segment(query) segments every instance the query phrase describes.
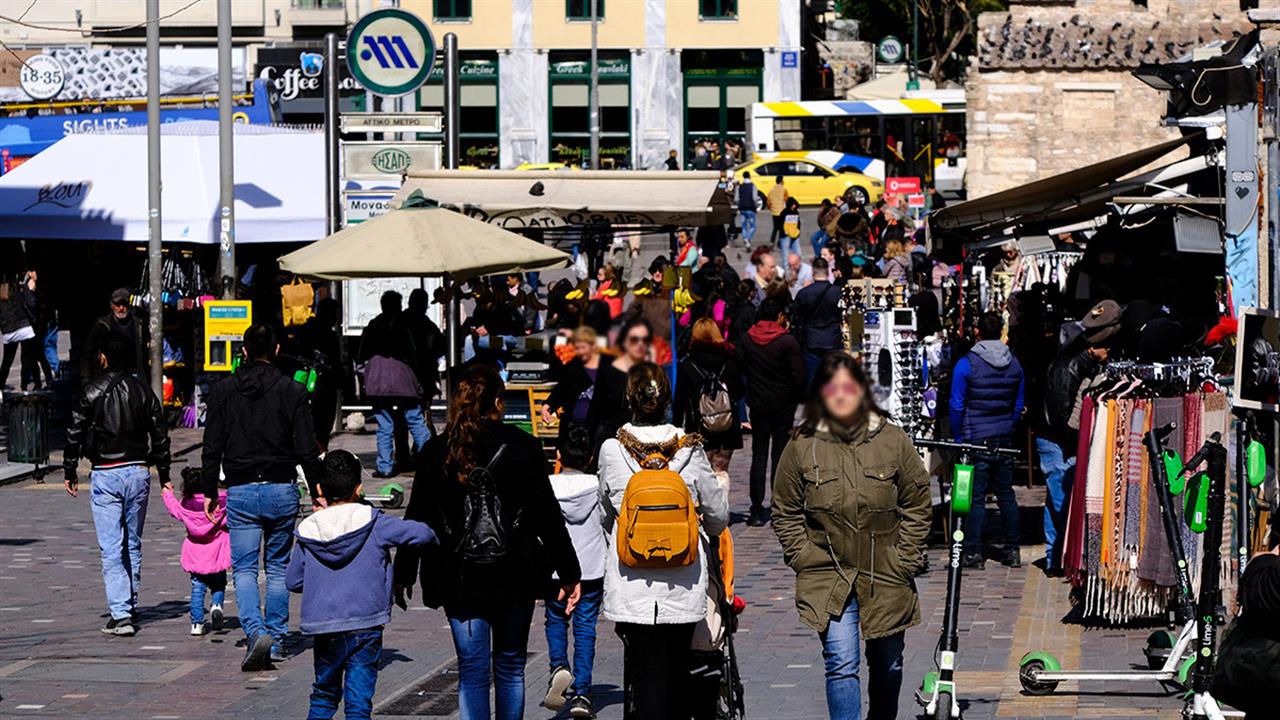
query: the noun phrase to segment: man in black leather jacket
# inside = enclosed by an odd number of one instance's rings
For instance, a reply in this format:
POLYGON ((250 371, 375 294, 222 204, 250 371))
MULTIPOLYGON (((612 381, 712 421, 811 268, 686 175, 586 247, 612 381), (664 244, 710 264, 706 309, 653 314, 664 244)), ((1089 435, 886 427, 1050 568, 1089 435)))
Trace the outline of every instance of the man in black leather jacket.
POLYGON ((1053 576, 1061 572, 1061 544, 1075 467, 1078 434, 1069 424, 1082 383, 1096 375, 1109 356, 1110 348, 1120 329, 1120 307, 1113 301, 1107 300, 1096 305, 1081 322, 1082 331, 1079 338, 1064 347, 1050 367, 1044 388, 1043 407, 1036 424, 1036 443, 1039 462, 1046 479, 1046 497, 1043 525, 1046 542, 1045 572, 1053 576))
POLYGON ((255 324, 244 333, 245 361, 233 376, 216 384, 209 395, 202 464, 207 513, 213 510, 209 498, 216 498, 220 469, 227 487, 226 517, 230 536, 232 570, 240 622, 248 637, 248 651, 241 666, 244 671, 265 670, 270 659, 281 660, 285 657, 280 643, 288 633, 289 597, 285 576, 298 511, 297 466, 301 465, 314 498, 320 471, 319 451, 306 389, 271 364, 279 349, 275 333, 269 325, 255 324), (259 594, 259 557, 266 575, 265 599, 259 594))
POLYGON ((155 465, 162 487, 170 487, 170 443, 160 401, 141 378, 133 374, 133 347, 124 335, 116 334, 104 338, 99 351, 99 363, 104 371, 92 378, 73 408, 64 454, 65 490, 73 497, 78 495, 77 466, 82 455, 91 461, 91 501, 111 618, 101 630, 108 635, 133 635, 142 557, 141 541, 149 494, 149 465, 155 465))

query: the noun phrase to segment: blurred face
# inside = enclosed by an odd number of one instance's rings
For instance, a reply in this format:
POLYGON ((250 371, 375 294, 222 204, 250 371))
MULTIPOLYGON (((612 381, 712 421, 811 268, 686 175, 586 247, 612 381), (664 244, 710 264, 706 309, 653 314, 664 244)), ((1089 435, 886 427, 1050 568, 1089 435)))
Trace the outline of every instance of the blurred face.
POLYGON ((597 353, 594 344, 585 342, 575 342, 574 345, 575 356, 584 363, 589 361, 597 353))
POLYGON ((659 269, 652 274, 652 278, 653 282, 660 284, 663 280, 663 270, 659 269))
POLYGON ((114 317, 119 320, 124 320, 127 316, 129 312, 129 308, 127 304, 113 304, 111 306, 111 311, 114 317))
POLYGON ((836 372, 821 390, 824 407, 828 416, 845 425, 851 425, 862 408, 864 397, 864 390, 854 379, 848 370, 842 368, 836 372))
POLYGON ((789 267, 793 270, 798 270, 801 265, 801 257, 797 254, 793 253, 789 255, 788 260, 789 267))
POLYGON ((833 250, 832 250, 829 245, 823 247, 820 253, 821 258, 827 262, 829 266, 835 258, 833 250))
POLYGON ((642 361, 647 357, 650 345, 652 339, 647 329, 641 326, 630 328, 623 340, 623 349, 627 356, 635 361, 642 361))
POLYGON ((777 270, 776 259, 771 255, 766 255, 762 257, 760 267, 760 273, 763 277, 768 278, 776 275, 777 270))
POLYGON ((1091 347, 1087 351, 1091 358, 1098 362, 1106 362, 1109 358, 1109 348, 1103 347, 1091 347))
POLYGON ((602 282, 606 280, 606 270, 602 267, 597 270, 597 277, 598 281, 602 282))

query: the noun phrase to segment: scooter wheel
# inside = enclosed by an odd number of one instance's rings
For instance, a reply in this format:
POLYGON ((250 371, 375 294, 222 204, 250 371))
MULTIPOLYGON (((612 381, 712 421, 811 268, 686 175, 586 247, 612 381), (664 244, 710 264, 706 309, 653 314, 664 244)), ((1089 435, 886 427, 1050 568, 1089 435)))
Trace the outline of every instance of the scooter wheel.
POLYGON ((1158 630, 1149 635, 1144 653, 1147 659, 1149 670, 1159 670, 1163 667, 1168 656, 1172 651, 1176 640, 1172 633, 1166 630, 1158 630))
POLYGON ((381 503, 383 507, 390 508, 398 508, 402 506, 404 501, 404 491, 399 485, 393 484, 384 488, 388 498, 381 503))
POLYGON ((1023 689, 1028 695, 1041 696, 1052 694, 1056 689, 1058 682, 1038 679, 1035 674, 1046 670, 1044 660, 1034 659, 1026 662, 1020 667, 1019 679, 1023 689))
POLYGON ((933 715, 933 720, 959 720, 959 716, 953 716, 951 712, 952 710, 953 699, 951 693, 943 691, 937 694, 936 705, 933 715))

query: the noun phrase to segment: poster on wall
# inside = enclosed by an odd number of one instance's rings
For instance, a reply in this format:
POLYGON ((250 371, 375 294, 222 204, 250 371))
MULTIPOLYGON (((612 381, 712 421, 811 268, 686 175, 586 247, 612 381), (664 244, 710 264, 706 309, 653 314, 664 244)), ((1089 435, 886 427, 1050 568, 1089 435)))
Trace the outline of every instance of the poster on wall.
MULTIPOLYGON (((142 98, 146 95, 146 50, 142 47, 91 48, 85 46, 44 47, 38 51, 18 51, 14 54, 0 53, 0 103, 18 103, 49 100, 60 101, 142 98), (38 72, 34 78, 26 64, 34 57, 38 72), (24 70, 28 78, 24 84, 24 70)), ((160 83, 161 96, 174 97, 217 93, 217 61, 215 48, 165 48, 161 50, 160 83)), ((245 63, 245 48, 232 48, 233 90, 241 93, 246 84, 245 63)))
POLYGON ((1273 312, 1251 308, 1243 308, 1239 314, 1235 368, 1236 390, 1232 405, 1239 408, 1270 412, 1280 411, 1280 314, 1273 312))

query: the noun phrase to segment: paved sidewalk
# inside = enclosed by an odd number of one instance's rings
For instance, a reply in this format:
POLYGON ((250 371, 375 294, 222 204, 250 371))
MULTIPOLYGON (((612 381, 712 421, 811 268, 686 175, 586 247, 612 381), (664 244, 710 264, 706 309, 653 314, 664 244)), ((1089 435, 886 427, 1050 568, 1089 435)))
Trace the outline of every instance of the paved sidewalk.
MULTIPOLYGON (((176 720, 303 717, 313 673, 308 642, 299 636, 292 644, 298 656, 270 672, 243 674, 237 668, 242 654, 233 593, 228 593, 228 630, 202 638, 189 637, 186 612, 189 581, 177 562, 183 529, 166 515, 154 485, 145 536, 141 631, 134 639, 105 637, 97 629, 106 620, 97 549, 85 490, 77 500, 67 497, 56 474, 45 485, 29 481, 0 489, 0 717, 102 718, 176 720)), ((1021 695, 1016 674, 1018 658, 1029 649, 1050 649, 1068 666, 1123 669, 1143 662, 1142 650, 1148 630, 1087 630, 1060 622, 1070 609, 1066 585, 1028 566, 1042 549, 1026 547, 1023 568, 1012 570, 993 564, 965 577, 960 658, 960 696, 966 718, 1176 718, 1182 703, 1153 684, 1063 686, 1061 694, 1041 699, 1021 695)), ((818 639, 798 622, 792 599, 793 579, 770 529, 735 525, 739 592, 749 603, 737 641, 749 718, 792 720, 826 717, 818 639)), ((383 667, 375 703, 378 717, 456 718, 456 679, 451 642, 443 613, 413 605, 408 613, 396 611, 386 634, 383 667)), ((941 547, 930 552, 934 571, 919 581, 925 624, 909 631, 900 717, 916 717, 910 694, 932 662, 941 622, 945 580, 941 547)), ((601 718, 621 719, 621 647, 610 626, 601 622, 595 695, 601 718)), ((552 714, 537 706, 548 675, 539 611, 535 618, 530 649, 527 717, 545 720, 552 714)), ((745 514, 748 450, 738 451, 732 466, 734 511, 745 514)), ((338 444, 357 451, 372 466, 372 436, 342 435, 338 444)), ((193 431, 178 431, 173 447, 184 448, 199 436, 193 431)), ((1024 507, 1035 504, 1036 492, 1021 491, 1024 507)))

